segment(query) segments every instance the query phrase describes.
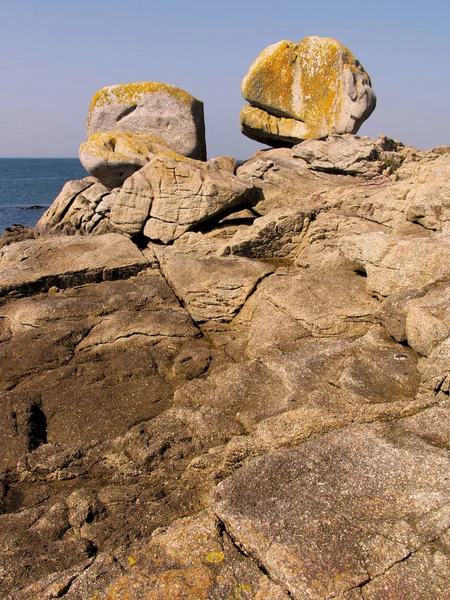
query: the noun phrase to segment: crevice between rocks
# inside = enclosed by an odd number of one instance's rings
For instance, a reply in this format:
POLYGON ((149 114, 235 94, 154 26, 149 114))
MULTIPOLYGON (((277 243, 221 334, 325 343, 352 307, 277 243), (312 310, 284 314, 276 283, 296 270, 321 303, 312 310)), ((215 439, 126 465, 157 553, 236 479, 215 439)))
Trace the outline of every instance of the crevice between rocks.
POLYGON ((245 552, 238 543, 233 537, 227 528, 225 522, 220 519, 216 513, 215 517, 217 520, 217 529, 221 540, 222 548, 224 548, 223 540, 225 533, 228 537, 228 538, 238 553, 254 563, 261 572, 264 575, 273 583, 281 587, 288 597, 294 599, 294 597, 289 590, 284 587, 281 582, 277 581, 272 577, 263 564, 259 561, 252 555, 245 552))

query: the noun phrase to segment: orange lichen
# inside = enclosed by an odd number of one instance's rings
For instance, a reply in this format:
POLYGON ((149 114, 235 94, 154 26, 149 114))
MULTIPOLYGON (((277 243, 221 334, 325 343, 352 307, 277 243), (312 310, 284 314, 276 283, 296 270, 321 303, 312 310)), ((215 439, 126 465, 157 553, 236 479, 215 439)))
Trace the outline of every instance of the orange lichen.
POLYGON ((103 88, 94 95, 90 104, 89 113, 95 108, 111 104, 134 104, 138 102, 142 96, 146 94, 165 93, 185 104, 189 104, 199 101, 191 95, 178 87, 169 84, 156 82, 136 82, 138 83, 120 84, 103 88))
POLYGON ((244 96, 252 105, 264 108, 271 109, 273 113, 282 116, 291 116, 294 110, 292 92, 293 92, 295 71, 294 64, 297 58, 296 53, 296 45, 290 42, 283 41, 268 48, 259 55, 250 68, 248 74, 242 83, 242 92, 244 96))
POLYGON ((245 115, 243 122, 251 128, 250 121, 264 121, 262 127, 268 134, 289 136, 289 130, 296 131, 295 137, 299 138, 299 132, 303 131, 300 139, 319 139, 336 132, 342 133, 346 129, 349 117, 347 113, 348 103, 355 100, 361 92, 361 87, 370 85, 370 78, 350 51, 337 40, 312 36, 304 39, 298 44, 283 41, 266 48, 252 64, 242 84, 242 93, 252 106, 266 110, 270 118, 264 120, 261 115, 254 113, 245 115), (355 92, 349 92, 347 81, 354 80, 355 92), (303 129, 290 122, 292 120, 305 123, 303 129))
POLYGON ((342 98, 341 71, 342 67, 342 51, 344 47, 338 42, 330 38, 307 38, 298 45, 298 54, 300 65, 300 83, 303 105, 303 112, 302 119, 308 126, 308 137, 321 137, 323 128, 332 133, 336 115, 339 111, 342 98))

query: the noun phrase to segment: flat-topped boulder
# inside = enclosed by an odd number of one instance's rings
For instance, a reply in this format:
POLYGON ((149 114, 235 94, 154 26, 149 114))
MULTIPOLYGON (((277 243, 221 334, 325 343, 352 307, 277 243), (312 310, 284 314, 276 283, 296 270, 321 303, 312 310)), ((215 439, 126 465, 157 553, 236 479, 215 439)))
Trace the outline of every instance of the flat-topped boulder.
POLYGON ((204 123, 203 103, 187 92, 175 86, 164 83, 152 82, 139 82, 126 84, 108 86, 99 90, 94 96, 89 107, 86 130, 88 137, 97 132, 125 131, 134 134, 154 135, 162 139, 165 144, 182 155, 202 160, 206 160, 206 149, 204 123))
POLYGON ((251 105, 244 108, 241 114, 241 129, 246 136, 270 145, 293 145, 305 139, 322 139, 332 134, 356 133, 375 108, 376 98, 371 86, 370 78, 360 63, 346 47, 334 39, 314 36, 305 38, 298 44, 287 41, 281 41, 266 48, 252 64, 242 83, 242 94, 251 105))
POLYGON ((149 262, 132 242, 120 234, 106 234, 102 236, 86 237, 66 237, 46 239, 27 240, 4 247, 0 252, 0 298, 7 295, 20 296, 46 291, 53 287, 62 288, 79 284, 96 282, 135 274, 149 266, 149 262))

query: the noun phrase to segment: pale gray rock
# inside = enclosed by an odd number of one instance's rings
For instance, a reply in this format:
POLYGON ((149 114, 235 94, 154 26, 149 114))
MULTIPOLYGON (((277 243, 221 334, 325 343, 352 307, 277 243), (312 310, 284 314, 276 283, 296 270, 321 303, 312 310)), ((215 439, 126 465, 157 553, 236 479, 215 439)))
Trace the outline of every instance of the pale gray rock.
POLYGON ((416 223, 427 229, 435 231, 441 231, 450 223, 450 184, 443 183, 439 184, 417 184, 409 191, 406 197, 405 218, 409 221, 416 223))
POLYGON ((79 238, 69 237, 29 240, 10 245, 0 249, 0 297, 9 296, 20 296, 47 291, 54 285, 59 288, 133 275, 148 267, 148 262, 132 242, 117 234, 106 234, 108 235, 79 238))
POLYGON ((403 145, 385 136, 379 136, 377 142, 367 137, 360 138, 353 134, 337 135, 330 135, 326 140, 307 140, 293 147, 292 152, 293 157, 304 159, 312 170, 363 176, 369 179, 379 175, 383 172, 389 174, 393 172, 401 165, 403 158, 401 153, 396 150, 403 147, 403 145))
POLYGON ((254 190, 252 185, 227 172, 197 161, 160 156, 154 158, 143 168, 126 181, 111 211, 111 221, 114 227, 132 235, 142 233, 151 240, 168 244, 191 229, 236 208, 250 204, 254 196, 254 190))
POLYGON ((450 235, 439 234, 432 238, 403 237, 381 233, 344 237, 341 242, 340 247, 345 256, 356 263, 367 275, 368 290, 380 297, 386 297, 393 293, 410 288, 418 288, 450 277, 450 235))
POLYGON ((94 177, 88 177, 82 180, 68 182, 49 208, 40 219, 35 228, 38 235, 57 235, 64 234, 69 235, 102 234, 110 231, 109 220, 109 213, 116 194, 107 188, 94 177))
POLYGON ((201 160, 206 160, 206 151, 203 103, 180 88, 163 83, 149 82, 134 83, 109 86, 101 89, 94 95, 89 108, 86 128, 88 137, 97 132, 108 132, 121 131, 135 134, 152 135, 161 139, 163 144, 182 155, 201 160))
MULTIPOLYGON (((272 579, 280 583, 295 598, 313 597, 319 600, 340 595, 375 581, 374 588, 390 589, 391 568, 398 563, 408 564, 409 558, 440 538, 444 539, 450 523, 448 503, 449 483, 445 475, 449 466, 448 453, 427 443, 418 436, 403 436, 393 441, 391 424, 354 427, 322 436, 293 449, 274 453, 256 460, 219 485, 214 495, 214 509, 229 533, 239 546, 265 568, 272 579)), ((403 581, 403 590, 407 590, 407 597, 420 586, 427 590, 428 574, 415 569, 408 580, 403 581)), ((440 579, 448 577, 448 549, 445 544, 435 548, 442 556, 433 566, 440 579)))

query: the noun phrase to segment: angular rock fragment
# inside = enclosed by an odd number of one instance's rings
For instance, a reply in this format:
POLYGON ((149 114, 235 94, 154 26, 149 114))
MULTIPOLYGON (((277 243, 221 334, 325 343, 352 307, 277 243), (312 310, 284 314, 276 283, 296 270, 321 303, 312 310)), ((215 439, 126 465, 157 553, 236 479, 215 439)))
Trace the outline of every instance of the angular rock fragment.
POLYGON ((242 83, 242 94, 251 106, 244 108, 241 114, 241 128, 244 134, 253 139, 272 145, 293 145, 304 139, 322 139, 331 134, 356 133, 361 125, 370 115, 375 107, 376 100, 369 77, 361 65, 347 48, 334 39, 313 36, 305 38, 298 44, 282 41, 266 48, 252 64, 242 83))
POLYGON ((273 270, 271 266, 245 258, 235 257, 225 258, 197 256, 168 250, 163 250, 158 253, 162 271, 177 295, 183 302, 195 322, 216 324, 229 322, 243 305, 258 283, 273 270))
POLYGON ((94 177, 87 177, 81 180, 67 182, 53 203, 40 219, 36 226, 36 234, 41 235, 58 235, 63 234, 72 235, 78 234, 83 235, 89 234, 96 235, 110 232, 109 217, 110 206, 113 204, 116 194, 107 188, 94 177))
POLYGON ((361 138, 351 134, 339 135, 333 134, 326 140, 306 140, 292 149, 292 155, 297 158, 303 158, 312 170, 353 175, 361 175, 369 179, 378 175, 383 172, 390 173, 400 166, 403 160, 401 153, 395 151, 402 146, 400 143, 380 135, 377 141, 365 137, 361 138))
POLYGON ((380 297, 386 297, 393 293, 410 288, 418 288, 450 277, 450 236, 446 234, 439 234, 432 238, 414 237, 405 237, 380 233, 344 237, 341 242, 340 249, 346 257, 355 262, 367 275, 368 290, 380 297))
POLYGON ((245 230, 238 230, 228 243, 222 252, 223 256, 230 254, 258 258, 284 257, 294 250, 301 241, 302 234, 308 227, 311 216, 299 210, 279 209, 270 212, 265 216, 255 220, 251 226, 245 230))

